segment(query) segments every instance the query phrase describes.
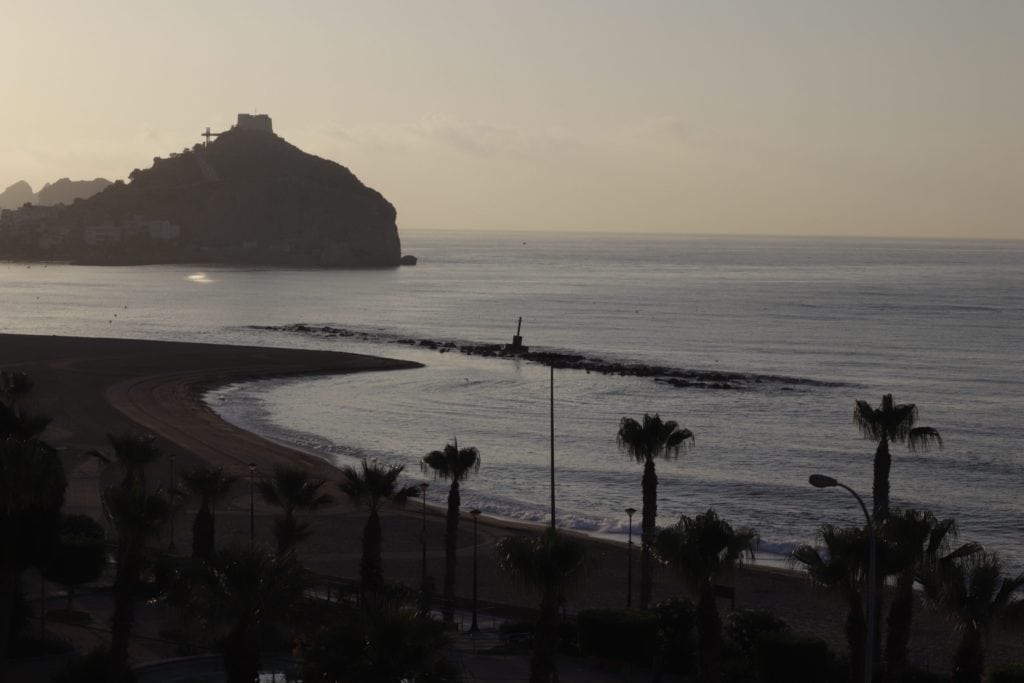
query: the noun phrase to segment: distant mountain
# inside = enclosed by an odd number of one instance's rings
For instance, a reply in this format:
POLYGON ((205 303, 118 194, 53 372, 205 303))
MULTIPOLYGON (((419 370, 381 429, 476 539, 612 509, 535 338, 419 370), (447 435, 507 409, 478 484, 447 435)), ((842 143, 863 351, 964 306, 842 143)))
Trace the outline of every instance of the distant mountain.
POLYGON ((26 203, 35 201, 35 194, 29 184, 24 181, 19 181, 5 189, 0 195, 0 209, 15 209, 20 207, 26 203))
MULTIPOLYGON (((206 145, 200 144, 165 158, 155 158, 152 168, 131 171, 128 184, 118 181, 99 193, 66 209, 61 221, 78 226, 124 226, 143 217, 149 221, 165 221, 181 229, 172 251, 170 241, 152 245, 150 251, 138 258, 147 261, 198 261, 228 263, 358 267, 397 266, 401 257, 395 208, 378 192, 364 185, 346 167, 304 152, 272 133, 269 117, 239 115, 239 124, 206 145)), ((104 238, 104 252, 91 255, 89 260, 104 260, 104 255, 116 254, 119 247, 104 238)))
POLYGON ((84 199, 94 195, 111 185, 111 181, 101 178, 97 178, 93 180, 73 181, 68 178, 63 178, 55 182, 46 184, 37 194, 34 203, 44 206, 50 206, 60 204, 72 204, 75 199, 84 199))

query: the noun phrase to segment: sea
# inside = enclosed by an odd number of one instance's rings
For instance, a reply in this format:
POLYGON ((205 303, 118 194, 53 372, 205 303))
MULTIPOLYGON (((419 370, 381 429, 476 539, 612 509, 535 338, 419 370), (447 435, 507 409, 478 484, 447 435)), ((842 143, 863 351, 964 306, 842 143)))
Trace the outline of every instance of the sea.
POLYGON ((861 524, 863 513, 846 490, 810 487, 809 474, 826 473, 861 494, 870 509, 873 443, 862 438, 852 419, 855 400, 878 405, 884 393, 919 408, 918 424, 939 429, 945 447, 918 453, 893 445, 891 505, 925 509, 957 520, 961 538, 998 552, 1012 571, 1024 568, 1024 241, 685 236, 408 230, 402 232, 403 252, 419 257, 417 266, 380 270, 269 269, 210 266, 81 267, 55 264, 0 263, 1 331, 339 350, 413 360, 424 367, 399 371, 247 382, 213 389, 205 399, 228 422, 344 466, 365 458, 403 466, 407 483, 429 482, 427 503, 443 505, 448 486, 420 470, 421 457, 454 441, 480 450, 481 466, 462 486, 462 506, 493 516, 541 525, 550 522, 552 404, 557 526, 624 541, 631 531, 627 508, 641 508, 641 467, 616 446, 619 421, 653 412, 694 432, 694 445, 657 463, 659 525, 713 509, 735 527, 752 527, 760 536, 759 558, 779 562, 798 544, 813 543, 820 524, 861 524), (591 367, 656 366, 695 380, 670 383, 627 373, 549 367, 533 360, 463 354, 459 346, 511 343, 521 316, 523 342, 531 350, 580 357, 591 367))

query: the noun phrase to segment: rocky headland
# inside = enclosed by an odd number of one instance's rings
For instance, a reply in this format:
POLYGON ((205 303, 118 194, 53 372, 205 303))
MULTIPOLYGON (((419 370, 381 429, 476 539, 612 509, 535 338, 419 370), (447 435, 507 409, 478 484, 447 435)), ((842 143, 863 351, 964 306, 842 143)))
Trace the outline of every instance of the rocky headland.
POLYGON ((209 140, 165 157, 154 158, 152 167, 132 171, 127 182, 117 181, 96 194, 63 207, 31 207, 5 212, 0 222, 0 258, 40 259, 113 264, 196 262, 229 264, 340 267, 387 267, 400 265, 401 252, 394 207, 377 191, 364 185, 351 171, 337 163, 308 154, 273 133, 269 117, 240 115, 239 124, 209 140))

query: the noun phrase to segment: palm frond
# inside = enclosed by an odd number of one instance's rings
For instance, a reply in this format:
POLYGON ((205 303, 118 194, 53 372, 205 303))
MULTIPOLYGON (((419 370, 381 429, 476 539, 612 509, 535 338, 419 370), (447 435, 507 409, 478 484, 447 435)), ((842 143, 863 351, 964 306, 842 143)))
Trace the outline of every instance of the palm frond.
POLYGON ((933 445, 941 450, 943 446, 943 441, 938 431, 930 427, 918 427, 909 430, 907 434, 907 445, 911 451, 928 451, 933 445))

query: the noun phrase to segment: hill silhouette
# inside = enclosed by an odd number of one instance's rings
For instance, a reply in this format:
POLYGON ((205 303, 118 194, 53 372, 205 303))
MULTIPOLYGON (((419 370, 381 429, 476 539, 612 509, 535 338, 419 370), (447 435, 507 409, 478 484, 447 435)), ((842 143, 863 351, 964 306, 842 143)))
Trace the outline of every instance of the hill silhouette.
POLYGON ((0 247, 17 236, 19 249, 7 249, 21 258, 67 259, 85 263, 156 263, 189 262, 346 267, 383 267, 400 265, 401 252, 394 207, 378 192, 361 183, 346 167, 304 152, 270 131, 270 117, 239 116, 239 124, 206 145, 200 144, 164 158, 155 158, 151 168, 131 171, 128 182, 117 181, 96 194, 62 208, 13 211, 0 226, 0 247), (45 252, 32 246, 34 239, 48 247, 45 252), (247 125, 255 117, 260 125, 247 125))

